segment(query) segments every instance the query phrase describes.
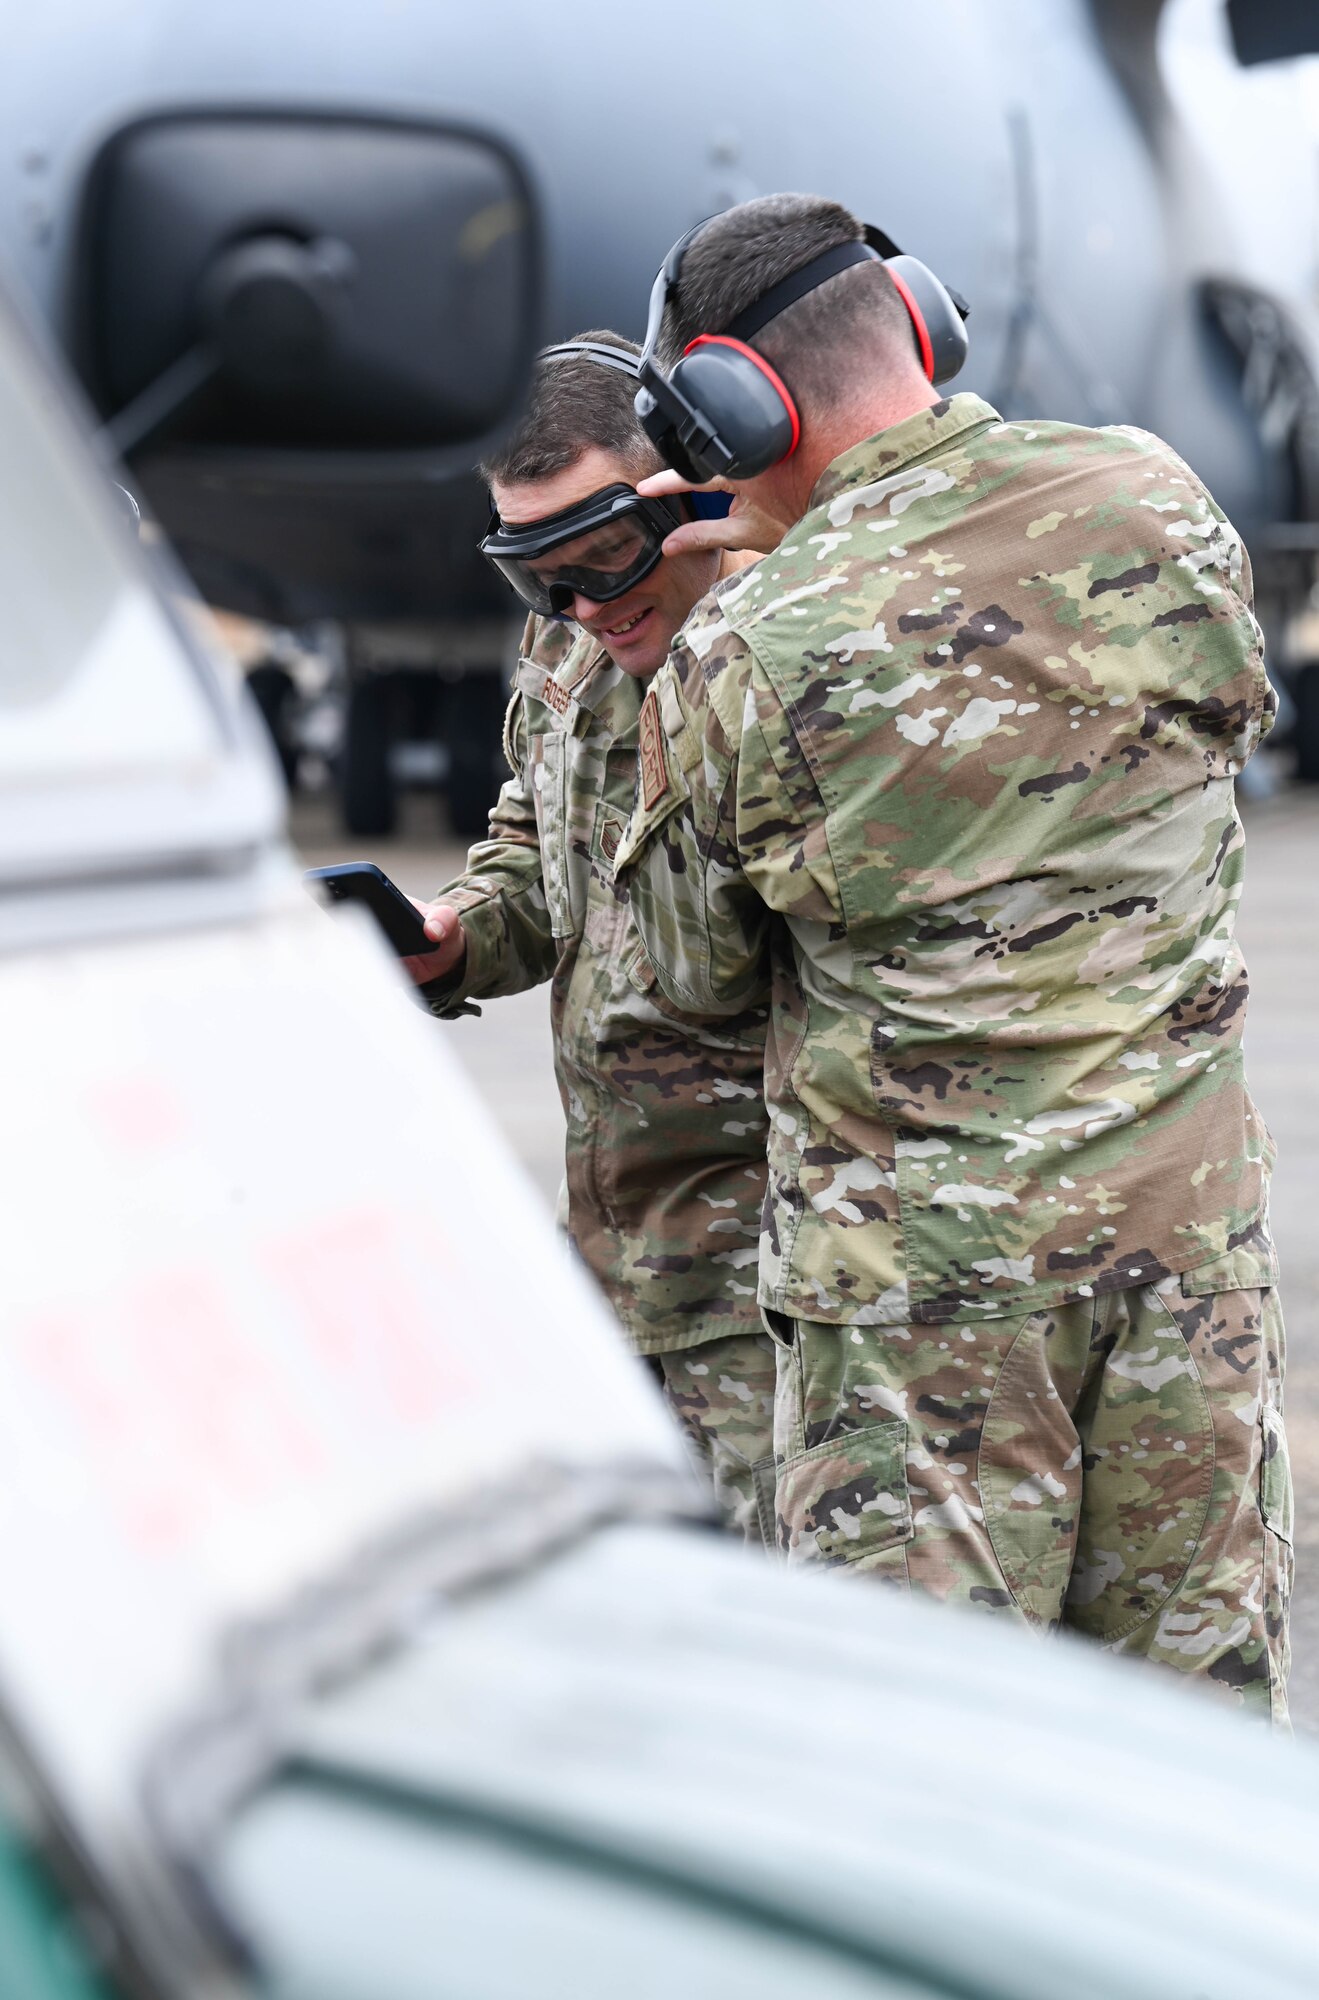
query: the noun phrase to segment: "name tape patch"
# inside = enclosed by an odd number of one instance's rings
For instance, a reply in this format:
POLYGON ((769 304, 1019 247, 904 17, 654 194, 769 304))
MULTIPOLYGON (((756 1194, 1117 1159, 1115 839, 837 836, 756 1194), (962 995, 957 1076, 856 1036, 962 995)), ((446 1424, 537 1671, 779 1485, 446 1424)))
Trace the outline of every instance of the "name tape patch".
POLYGON ((572 700, 569 691, 552 676, 546 675, 541 697, 546 704, 560 714, 565 714, 572 700))
POLYGON ((641 709, 639 724, 639 753, 643 807, 648 810, 667 792, 669 780, 659 708, 654 688, 646 696, 641 709))

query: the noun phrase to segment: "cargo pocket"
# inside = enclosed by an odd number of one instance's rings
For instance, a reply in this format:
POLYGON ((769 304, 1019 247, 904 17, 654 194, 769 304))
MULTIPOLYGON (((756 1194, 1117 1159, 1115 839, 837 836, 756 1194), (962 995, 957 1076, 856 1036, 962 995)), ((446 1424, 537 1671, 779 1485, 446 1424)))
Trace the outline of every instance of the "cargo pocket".
POLYGON ((1262 1623, 1269 1660, 1270 1717, 1275 1726, 1286 1728, 1288 1720, 1286 1690, 1291 1660, 1289 1637, 1290 1608, 1294 1577, 1292 1476, 1281 1414, 1276 1406, 1265 1404, 1261 1412, 1261 1443, 1260 1502, 1264 1525, 1262 1623))
POLYGON ((1293 1541, 1293 1485, 1285 1435, 1280 1410, 1266 1403, 1261 1410, 1261 1472, 1260 1489, 1261 1509, 1266 1526, 1290 1546, 1293 1541))
POLYGON ((654 966, 643 943, 639 939, 626 958, 623 969, 626 979, 636 995, 647 1001, 654 1012, 656 1021, 677 1023, 691 1035, 694 1021, 700 1018, 692 1005, 680 1006, 671 1001, 660 984, 654 966))
POLYGON ((886 1572, 906 1582, 906 1545, 914 1532, 906 1475, 907 1426, 899 1420, 856 1430, 823 1442, 783 1462, 776 1475, 777 1544, 791 1566, 812 1563, 886 1572))

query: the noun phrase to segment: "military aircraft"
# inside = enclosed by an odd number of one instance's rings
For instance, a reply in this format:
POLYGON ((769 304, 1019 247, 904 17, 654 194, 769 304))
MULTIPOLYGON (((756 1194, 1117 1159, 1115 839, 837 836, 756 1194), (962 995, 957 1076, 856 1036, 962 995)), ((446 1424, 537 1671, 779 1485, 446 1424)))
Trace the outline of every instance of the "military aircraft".
MULTIPOLYGON (((475 553, 485 502, 469 467, 535 342, 596 324, 638 332, 651 277, 668 243, 700 217, 752 193, 790 186, 832 190, 928 261, 972 300, 972 359, 963 380, 1011 413, 1146 424, 1188 455, 1252 544, 1262 608, 1279 650, 1311 587, 1319 498, 1316 295, 1297 292, 1298 259, 1234 231, 1223 185, 1236 159, 1275 160, 1279 202, 1313 238, 1315 175, 1273 97, 1265 130, 1235 54, 1221 50, 1222 106, 1209 159, 1177 90, 1178 47, 1168 22, 1197 8, 1212 38, 1215 0, 833 1, 808 28, 799 0, 725 0, 639 17, 590 0, 505 0, 496 13, 403 0, 387 7, 140 0, 127 10, 50 0, 9 27, 0 74, 0 253, 58 335, 140 492, 211 603, 285 627, 332 620, 343 635, 349 693, 340 779, 348 826, 363 835, 389 829, 402 743, 445 733, 451 811, 461 831, 482 825, 511 630, 508 604, 475 553)), ((1232 0, 1226 18, 1242 63, 1266 65, 1319 49, 1319 16, 1302 0, 1232 0)), ((278 732, 290 685, 275 663, 256 682, 278 732)), ((1302 700, 1302 759, 1319 774, 1319 703, 1302 700)))

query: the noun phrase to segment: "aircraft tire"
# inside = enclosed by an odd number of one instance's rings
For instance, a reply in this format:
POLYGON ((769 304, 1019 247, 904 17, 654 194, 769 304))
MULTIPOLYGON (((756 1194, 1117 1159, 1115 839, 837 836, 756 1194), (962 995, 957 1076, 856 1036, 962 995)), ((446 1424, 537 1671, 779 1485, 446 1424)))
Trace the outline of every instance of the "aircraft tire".
POLYGON ((261 661, 247 673, 247 683, 265 722, 281 765, 287 787, 292 791, 296 783, 298 755, 291 728, 295 684, 287 669, 272 661, 261 661))
POLYGON ((340 806, 345 831, 359 837, 382 837, 393 833, 397 815, 397 792, 389 761, 392 738, 390 688, 383 675, 367 674, 353 680, 349 691, 340 769, 340 806))
POLYGON ((502 782, 501 725, 508 696, 500 673, 473 672, 454 682, 449 691, 447 730, 449 769, 447 785, 448 812, 453 831, 462 838, 474 838, 486 833, 489 812, 502 782))
POLYGON ((1295 776, 1302 782, 1319 783, 1319 662, 1311 662, 1297 668, 1292 678, 1292 693, 1296 710, 1293 731, 1296 748, 1295 776))

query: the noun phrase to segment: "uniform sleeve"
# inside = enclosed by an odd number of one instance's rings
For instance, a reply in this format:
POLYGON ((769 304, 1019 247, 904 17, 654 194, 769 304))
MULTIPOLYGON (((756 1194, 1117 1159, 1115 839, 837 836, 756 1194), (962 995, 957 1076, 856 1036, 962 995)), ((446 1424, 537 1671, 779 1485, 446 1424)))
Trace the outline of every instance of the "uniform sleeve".
POLYGON ((628 888, 633 916, 662 988, 676 1005, 703 1013, 730 1014, 763 999, 767 986, 768 911, 743 872, 738 849, 737 809, 740 766, 737 718, 752 666, 750 654, 736 642, 725 646, 717 660, 702 660, 680 639, 647 695, 641 711, 637 786, 634 809, 619 847, 614 873, 628 888), (723 683, 717 706, 712 694, 711 668, 723 683))
POLYGON ((460 979, 437 981, 420 990, 431 1011, 442 1019, 476 1010, 472 1002, 527 990, 551 977, 558 955, 543 883, 541 848, 529 778, 525 711, 521 695, 514 695, 505 729, 505 747, 512 770, 491 813, 487 838, 471 848, 464 873, 436 893, 459 909, 467 948, 460 979))
MULTIPOLYGON (((1197 664, 1211 700, 1222 705, 1226 712, 1230 740, 1220 740, 1210 754, 1210 764, 1229 776, 1242 768, 1275 723, 1278 700, 1265 666, 1265 637, 1255 615, 1251 559, 1235 527, 1193 471, 1177 460, 1203 508, 1204 520, 1177 523, 1189 545, 1179 560, 1179 571, 1195 579, 1209 611, 1206 651, 1197 664)), ((1211 732, 1224 739, 1225 732, 1220 726, 1211 732)))

